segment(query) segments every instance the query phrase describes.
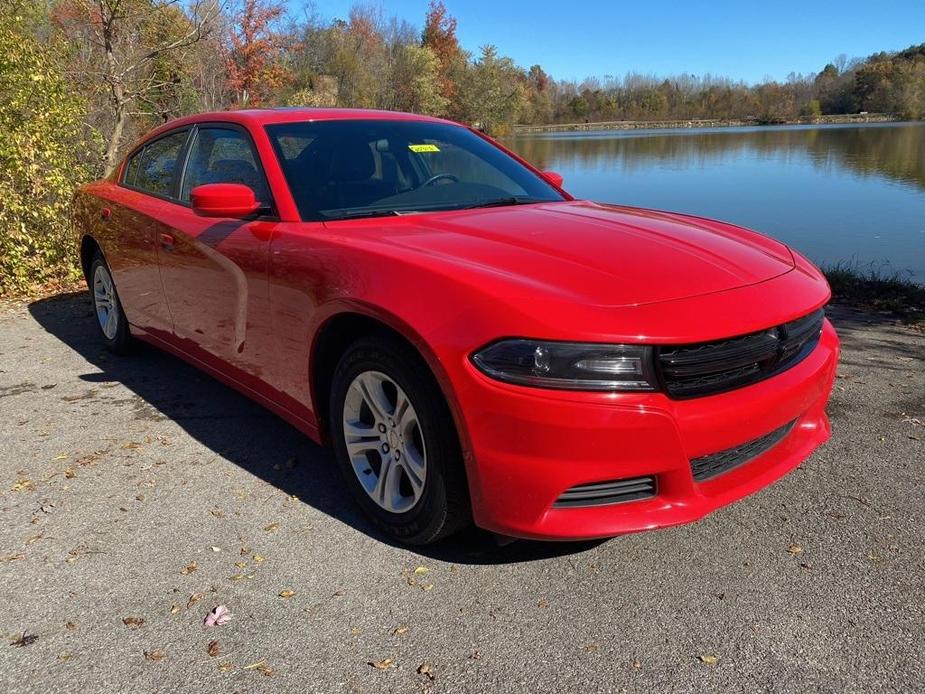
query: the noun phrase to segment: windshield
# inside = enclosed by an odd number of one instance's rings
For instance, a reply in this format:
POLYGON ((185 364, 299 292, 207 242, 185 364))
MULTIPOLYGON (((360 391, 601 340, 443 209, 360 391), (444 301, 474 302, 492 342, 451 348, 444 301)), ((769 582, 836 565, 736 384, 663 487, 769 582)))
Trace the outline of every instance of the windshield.
POLYGON ((563 196, 551 185, 504 152, 466 128, 449 124, 416 121, 366 120, 344 120, 276 124, 266 128, 301 216, 304 221, 329 220, 562 200, 563 196))

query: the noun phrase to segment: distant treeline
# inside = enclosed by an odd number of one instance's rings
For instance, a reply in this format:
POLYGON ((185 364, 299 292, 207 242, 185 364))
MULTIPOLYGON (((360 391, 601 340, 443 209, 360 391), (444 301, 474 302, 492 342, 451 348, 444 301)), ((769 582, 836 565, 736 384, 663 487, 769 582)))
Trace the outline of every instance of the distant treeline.
POLYGON ((624 76, 572 82, 553 79, 540 65, 520 66, 492 45, 472 53, 458 43, 456 21, 441 0, 432 0, 420 28, 371 5, 355 5, 344 19, 328 20, 310 12, 293 17, 281 0, 0 0, 0 201, 0 293, 72 272, 65 209, 71 190, 81 182, 112 170, 131 142, 154 125, 187 113, 232 108, 291 105, 385 108, 446 116, 503 135, 515 124, 709 118, 782 122, 798 117, 870 111, 920 118, 925 112, 925 45, 857 60, 838 58, 815 75, 792 75, 785 81, 751 85, 721 77, 685 75, 665 78, 629 72, 624 76))

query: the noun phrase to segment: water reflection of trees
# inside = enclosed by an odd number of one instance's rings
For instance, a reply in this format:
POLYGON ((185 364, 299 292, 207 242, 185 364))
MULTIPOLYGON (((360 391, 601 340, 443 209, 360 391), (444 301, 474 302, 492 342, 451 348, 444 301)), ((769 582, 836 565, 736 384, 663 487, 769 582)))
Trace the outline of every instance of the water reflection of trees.
POLYGON ((522 136, 509 142, 517 152, 541 168, 612 168, 617 166, 626 171, 649 167, 655 164, 670 165, 674 168, 694 168, 721 163, 725 159, 746 156, 807 159, 820 168, 846 168, 864 175, 876 175, 925 187, 925 124, 904 124, 895 126, 808 128, 774 128, 685 132, 657 132, 645 135, 609 133, 605 136, 563 134, 540 136, 522 136))

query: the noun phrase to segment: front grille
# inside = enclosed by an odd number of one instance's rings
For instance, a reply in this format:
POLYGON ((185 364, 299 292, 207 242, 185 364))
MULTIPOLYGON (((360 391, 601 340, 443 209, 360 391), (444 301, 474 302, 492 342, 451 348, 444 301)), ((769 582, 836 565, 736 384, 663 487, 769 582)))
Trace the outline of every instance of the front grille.
POLYGON ((577 485, 565 491, 555 502, 553 506, 559 508, 595 506, 620 503, 654 497, 656 493, 656 486, 655 477, 647 476, 587 484, 577 485))
POLYGON ((725 340, 691 345, 663 347, 658 350, 656 361, 660 378, 668 395, 677 400, 720 393, 761 381, 793 366, 807 356, 816 347, 822 330, 824 313, 819 310, 801 318, 767 330, 725 340))
POLYGON ((693 459, 690 462, 694 479, 698 482, 702 482, 733 469, 750 461, 771 449, 786 437, 795 426, 795 420, 765 435, 732 448, 693 459))

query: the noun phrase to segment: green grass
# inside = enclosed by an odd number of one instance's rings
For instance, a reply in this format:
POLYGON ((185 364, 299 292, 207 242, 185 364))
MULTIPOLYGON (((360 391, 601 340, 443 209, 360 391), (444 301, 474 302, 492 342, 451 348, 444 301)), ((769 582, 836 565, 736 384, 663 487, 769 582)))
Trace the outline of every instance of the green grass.
POLYGON ((890 312, 907 322, 925 327, 925 285, 915 282, 896 272, 885 272, 872 265, 864 267, 854 263, 840 263, 822 268, 831 286, 833 295, 833 301, 858 307, 863 309, 890 312))

